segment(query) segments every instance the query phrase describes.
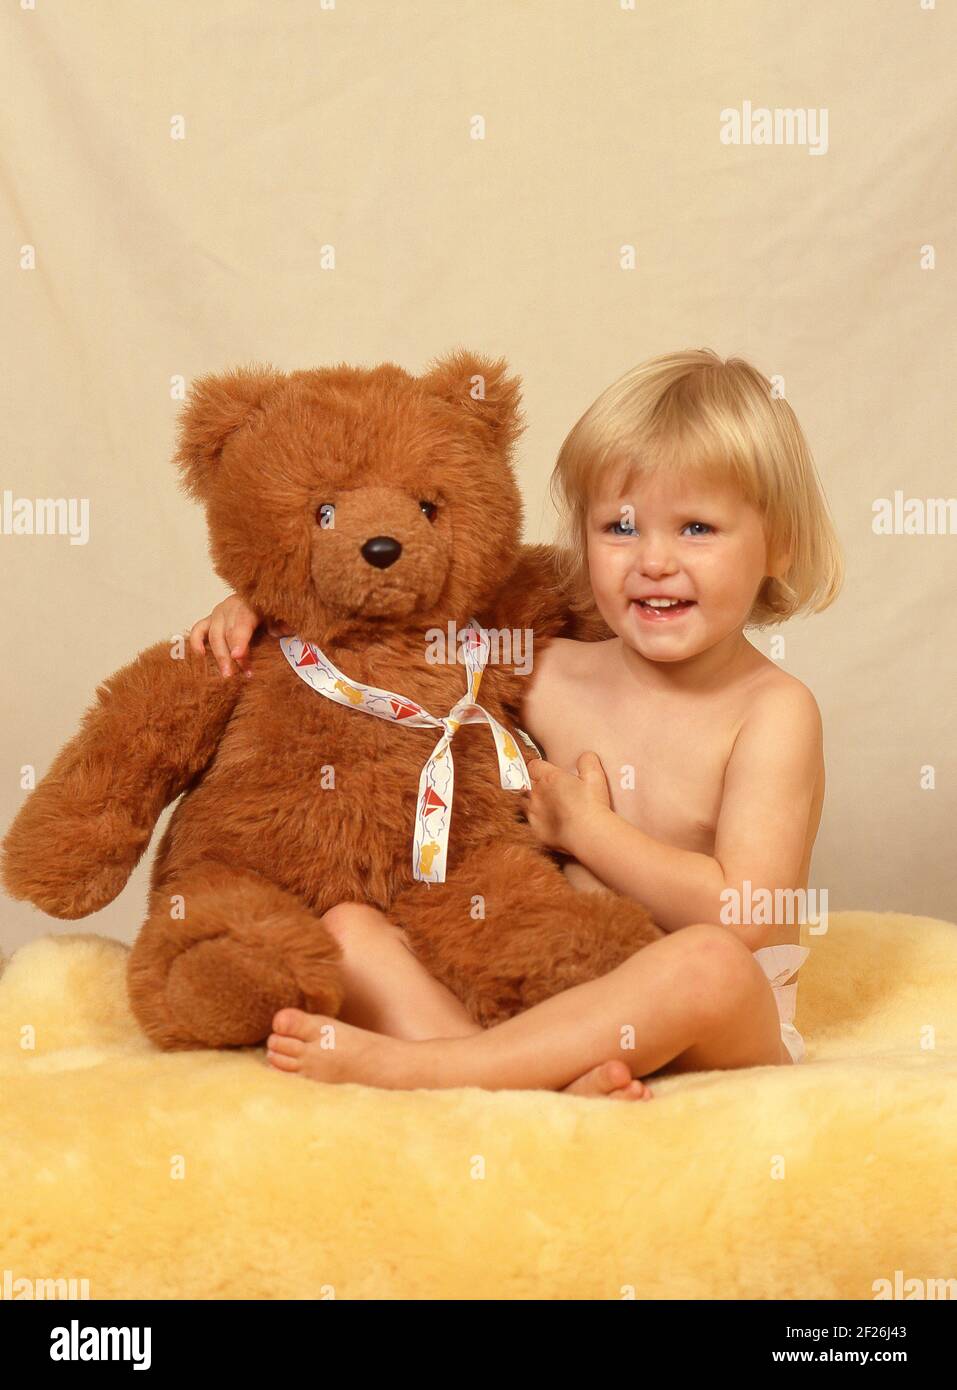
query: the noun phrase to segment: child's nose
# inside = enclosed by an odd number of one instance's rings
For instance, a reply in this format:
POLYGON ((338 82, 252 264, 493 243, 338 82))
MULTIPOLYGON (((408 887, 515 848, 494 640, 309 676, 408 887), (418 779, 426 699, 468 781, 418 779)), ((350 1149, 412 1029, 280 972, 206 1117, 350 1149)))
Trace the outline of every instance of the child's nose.
POLYGON ((668 548, 660 543, 652 541, 646 544, 642 549, 638 557, 638 567, 642 573, 652 577, 658 577, 663 574, 674 572, 676 565, 673 556, 668 548))

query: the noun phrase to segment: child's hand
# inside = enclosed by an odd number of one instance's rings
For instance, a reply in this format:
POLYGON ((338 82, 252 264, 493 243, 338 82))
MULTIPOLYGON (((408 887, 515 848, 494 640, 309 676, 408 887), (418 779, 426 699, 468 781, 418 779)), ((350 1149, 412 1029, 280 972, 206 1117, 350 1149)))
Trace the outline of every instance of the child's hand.
POLYGON ((611 809, 611 801, 604 769, 597 754, 587 750, 577 760, 577 774, 567 772, 543 759, 534 759, 527 763, 532 789, 521 795, 522 807, 532 831, 543 844, 574 855, 575 832, 585 818, 600 809, 611 809))
MULTIPOLYGON (((248 658, 249 640, 263 619, 260 613, 248 605, 236 593, 217 604, 209 616, 194 624, 189 633, 189 647, 199 655, 203 654, 205 640, 208 634, 210 647, 218 662, 222 674, 225 678, 233 673, 232 657, 247 676, 251 675, 248 658)), ((288 635, 289 629, 285 624, 269 622, 268 632, 274 636, 288 635)))

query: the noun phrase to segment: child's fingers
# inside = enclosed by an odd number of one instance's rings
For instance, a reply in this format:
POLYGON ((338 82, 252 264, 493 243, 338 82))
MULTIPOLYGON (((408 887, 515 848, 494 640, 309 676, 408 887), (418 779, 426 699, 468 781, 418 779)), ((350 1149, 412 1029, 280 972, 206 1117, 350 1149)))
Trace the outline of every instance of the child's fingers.
POLYGON ((219 666, 222 676, 226 677, 232 674, 234 668, 229 653, 229 644, 227 640, 225 621, 221 613, 217 612, 212 619, 209 630, 209 642, 211 650, 219 666))
POLYGON ((189 640, 190 649, 203 656, 206 640, 224 678, 231 675, 234 669, 231 657, 235 657, 247 675, 251 674, 248 665, 248 643, 258 623, 258 616, 237 595, 233 594, 216 606, 211 614, 198 622, 190 629, 189 640))
POLYGON ((206 636, 211 620, 209 616, 193 624, 190 630, 188 641, 189 648, 198 655, 203 656, 206 636))
POLYGON ((557 766, 540 757, 533 759, 527 763, 527 767, 530 781, 534 783, 539 780, 547 780, 552 773, 559 770, 557 766))
POLYGON ((226 633, 229 654, 233 657, 246 674, 250 674, 249 657, 249 643, 257 625, 254 619, 246 617, 234 619, 227 628, 226 633))
POLYGON ((230 654, 234 656, 241 656, 248 655, 248 648, 249 642, 258 625, 254 617, 248 615, 238 616, 229 621, 226 628, 230 654))

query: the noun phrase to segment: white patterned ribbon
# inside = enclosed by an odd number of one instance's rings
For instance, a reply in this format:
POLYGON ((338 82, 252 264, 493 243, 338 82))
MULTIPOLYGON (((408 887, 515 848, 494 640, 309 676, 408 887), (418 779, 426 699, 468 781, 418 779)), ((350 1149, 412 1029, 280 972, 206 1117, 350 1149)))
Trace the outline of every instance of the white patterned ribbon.
POLYGON ((304 642, 297 636, 282 637, 279 644, 292 669, 318 693, 345 706, 412 727, 435 727, 444 730, 420 774, 413 839, 412 867, 414 879, 428 883, 444 883, 454 787, 454 767, 450 742, 461 725, 486 720, 495 742, 501 785, 506 790, 530 790, 531 784, 524 758, 510 734, 476 699, 489 652, 488 635, 474 617, 465 631, 463 646, 468 678, 468 691, 444 719, 434 716, 411 699, 346 677, 313 643, 304 642))

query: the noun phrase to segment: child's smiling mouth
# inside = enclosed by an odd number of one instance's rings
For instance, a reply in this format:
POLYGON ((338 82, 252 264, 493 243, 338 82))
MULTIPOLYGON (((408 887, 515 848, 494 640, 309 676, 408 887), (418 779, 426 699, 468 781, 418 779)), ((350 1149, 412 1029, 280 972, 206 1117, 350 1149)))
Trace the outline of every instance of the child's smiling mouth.
POLYGON ((646 600, 632 599, 630 605, 641 620, 652 623, 671 622, 676 620, 689 611, 696 604, 693 600, 654 598, 646 600))

